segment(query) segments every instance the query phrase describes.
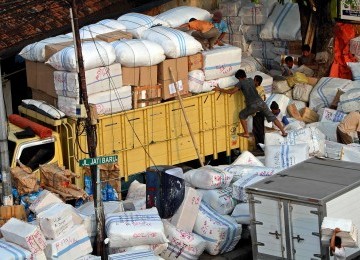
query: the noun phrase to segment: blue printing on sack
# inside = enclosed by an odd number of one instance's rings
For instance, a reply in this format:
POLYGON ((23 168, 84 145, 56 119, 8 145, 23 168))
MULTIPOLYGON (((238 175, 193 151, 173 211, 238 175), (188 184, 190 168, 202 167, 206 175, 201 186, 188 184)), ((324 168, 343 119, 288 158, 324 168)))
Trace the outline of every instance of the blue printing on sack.
POLYGON ((74 47, 67 47, 65 48, 61 51, 61 53, 60 60, 63 68, 68 71, 71 71, 72 69, 71 64, 69 64, 66 62, 65 62, 68 52, 70 52, 70 50, 74 50, 74 47))
POLYGON ((116 223, 118 222, 122 223, 126 221, 134 221, 132 220, 141 221, 159 221, 161 222, 160 216, 156 214, 153 214, 149 215, 142 215, 118 216, 113 216, 106 218, 105 223, 105 228, 107 233, 109 229, 109 227, 112 223, 116 223))
POLYGON ((132 13, 128 15, 135 17, 144 21, 146 23, 142 25, 139 26, 149 26, 146 28, 150 28, 153 24, 153 20, 151 20, 151 18, 147 16, 135 13, 132 13))
POLYGON ((323 93, 322 90, 326 85, 326 84, 332 80, 332 78, 328 78, 324 80, 317 89, 316 92, 317 90, 318 95, 319 95, 321 100, 325 103, 325 106, 329 106, 329 103, 327 99, 323 93))
POLYGON ((281 163, 283 168, 291 166, 289 164, 289 145, 281 145, 281 158, 282 162, 281 163))
POLYGON ((60 256, 66 253, 77 246, 78 246, 82 244, 87 242, 88 240, 90 243, 90 238, 87 236, 79 240, 62 250, 58 252, 58 253, 55 257, 55 259, 60 256))
POLYGON ((0 241, 0 247, 4 249, 9 252, 15 256, 15 260, 19 260, 26 259, 26 254, 21 250, 7 243, 5 243, 2 241, 0 241))
POLYGON ((202 202, 200 205, 200 209, 201 208, 209 215, 213 217, 221 223, 225 225, 228 229, 227 236, 225 242, 221 248, 221 253, 227 252, 232 243, 235 238, 235 235, 237 228, 234 224, 222 217, 220 215, 213 211, 211 209, 207 204, 202 202), (231 227, 233 227, 233 231, 231 233, 231 227))
POLYGON ((142 251, 138 252, 128 252, 125 254, 121 253, 118 255, 112 255, 111 258, 115 260, 117 259, 121 260, 120 259, 124 260, 124 259, 128 260, 135 259, 139 259, 139 257, 144 258, 144 257, 155 256, 153 252, 151 251, 142 251))
POLYGON ((340 122, 345 118, 346 114, 339 111, 336 111, 334 117, 333 122, 340 122))
POLYGON ((242 64, 240 62, 237 62, 233 63, 219 65, 217 66, 205 67, 204 70, 212 70, 220 68, 218 67, 220 66, 229 67, 238 65, 242 64))
POLYGON ((198 257, 194 255, 189 254, 189 253, 184 251, 182 247, 181 249, 178 245, 175 245, 170 242, 169 244, 168 242, 168 246, 167 250, 171 251, 170 252, 174 253, 178 256, 182 256, 181 257, 189 260, 198 259, 198 257))
POLYGON ((165 30, 168 31, 174 35, 178 39, 180 50, 180 56, 186 56, 187 52, 186 51, 186 42, 184 36, 181 34, 184 33, 170 28, 165 27, 161 27, 165 30))
POLYGON ((286 3, 284 7, 281 11, 279 15, 276 19, 273 28, 273 37, 275 38, 279 38, 279 31, 280 27, 282 24, 285 18, 291 9, 292 8, 292 4, 290 3, 286 3))

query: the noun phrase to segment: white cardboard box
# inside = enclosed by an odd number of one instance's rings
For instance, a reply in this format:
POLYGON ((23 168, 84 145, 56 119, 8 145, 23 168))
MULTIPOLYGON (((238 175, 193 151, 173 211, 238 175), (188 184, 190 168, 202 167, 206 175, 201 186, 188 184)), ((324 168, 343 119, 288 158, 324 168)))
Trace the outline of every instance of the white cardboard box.
POLYGON ((30 205, 30 210, 35 213, 37 214, 39 213, 49 206, 49 205, 57 203, 63 203, 63 201, 58 197, 54 194, 47 190, 43 190, 36 200, 30 205))
POLYGON ((201 203, 202 195, 198 193, 195 189, 188 187, 186 187, 184 200, 179 208, 172 218, 170 219, 170 223, 177 227, 179 229, 181 229, 188 232, 192 232, 193 228, 195 224, 196 218, 198 214, 200 203, 201 203))

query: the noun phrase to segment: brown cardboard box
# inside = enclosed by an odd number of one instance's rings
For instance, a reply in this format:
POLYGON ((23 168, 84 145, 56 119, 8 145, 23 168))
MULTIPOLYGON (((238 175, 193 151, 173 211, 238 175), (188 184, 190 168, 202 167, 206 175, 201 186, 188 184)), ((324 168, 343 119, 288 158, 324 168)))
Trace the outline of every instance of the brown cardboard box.
POLYGON ((289 41, 288 44, 288 50, 289 54, 293 54, 302 55, 302 41, 289 41))
POLYGON ((107 33, 97 35, 96 38, 97 38, 106 42, 110 42, 108 43, 122 39, 131 39, 133 38, 131 33, 125 32, 120 30, 116 30, 118 31, 115 31, 107 33))
POLYGON ((44 92, 40 90, 35 89, 31 89, 32 93, 32 99, 40 100, 44 101, 49 104, 54 106, 57 107, 57 98, 51 96, 44 92))
POLYGON ((131 68, 127 67, 122 67, 122 69, 123 85, 142 86, 153 86, 157 85, 157 67, 155 64, 154 66, 140 67, 131 68))
POLYGON ((145 100, 137 100, 137 102, 133 103, 133 107, 134 109, 139 108, 143 108, 149 106, 155 105, 161 103, 161 96, 160 98, 145 100))
POLYGON ((167 59, 160 63, 158 67, 158 78, 163 81, 166 80, 171 80, 170 72, 169 71, 169 67, 171 67, 175 80, 186 78, 188 77, 188 57, 180 57, 182 58, 171 59, 167 59))
POLYGON ((57 98, 57 95, 55 91, 54 82, 54 73, 55 69, 52 67, 43 63, 38 62, 26 61, 27 84, 29 88, 40 90, 44 92, 53 97, 57 98))
POLYGON ((156 85, 154 86, 137 86, 139 87, 134 86, 132 87, 133 107, 134 108, 140 108, 148 106, 157 104, 161 102, 161 87, 160 85, 156 85))
MULTIPOLYGON (((170 99, 177 96, 175 86, 172 80, 162 80, 158 82, 161 84, 162 88, 162 99, 165 100, 170 99)), ((189 88, 188 83, 188 79, 186 76, 185 78, 179 79, 177 82, 181 83, 179 84, 178 84, 180 95, 184 95, 188 94, 189 88)))
POLYGON ((188 71, 197 70, 201 70, 203 67, 203 57, 202 53, 198 53, 190 56, 188 56, 188 71))
POLYGON ((45 46, 45 61, 47 61, 51 56, 65 48, 73 44, 73 41, 69 41, 69 42, 58 43, 54 44, 50 44, 45 46))

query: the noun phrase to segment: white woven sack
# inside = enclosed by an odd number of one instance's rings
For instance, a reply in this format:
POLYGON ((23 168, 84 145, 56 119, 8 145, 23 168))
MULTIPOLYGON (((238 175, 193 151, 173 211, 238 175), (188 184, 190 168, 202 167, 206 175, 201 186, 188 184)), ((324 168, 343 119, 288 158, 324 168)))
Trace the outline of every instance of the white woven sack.
POLYGON ((126 26, 117 20, 113 19, 105 19, 95 23, 102 25, 111 29, 114 31, 118 30, 125 31, 126 31, 126 26))
POLYGON ((184 178, 186 182, 190 183, 192 186, 203 189, 211 189, 224 188, 228 187, 233 177, 233 175, 227 172, 221 170, 215 167, 209 166, 205 166, 197 169, 193 169, 188 171, 184 174, 184 178))
POLYGON ((215 86, 219 86, 220 82, 219 81, 221 80, 217 79, 212 79, 214 80, 205 80, 202 86, 202 92, 208 92, 212 91, 215 86))
POLYGON ((353 111, 360 111, 360 88, 356 88, 348 91, 340 96, 340 100, 338 104, 338 110, 343 111, 341 112, 349 113, 353 111))
POLYGON ((164 233, 164 227, 156 208, 135 211, 131 211, 109 214, 106 215, 105 226, 107 236, 110 240, 109 247, 128 247, 142 245, 162 244, 168 242, 168 241, 164 233))
POLYGON ((236 181, 237 182, 232 183, 232 197, 237 200, 243 202, 247 202, 248 198, 246 193, 245 190, 246 187, 259 181, 264 179, 266 177, 255 174, 253 174, 249 173, 244 175, 236 181))
POLYGON ((252 41, 249 46, 247 50, 248 54, 253 56, 257 58, 265 59, 269 59, 271 60, 275 59, 278 55, 285 54, 286 51, 285 48, 275 48, 272 42, 256 41, 252 41))
POLYGON ((0 242, 0 259, 13 260, 24 259, 34 259, 35 256, 29 251, 15 244, 1 239, 0 242))
POLYGON ((259 4, 249 3, 243 6, 239 12, 239 16, 243 19, 243 23, 246 24, 256 25, 265 24, 269 16, 277 2, 276 0, 264 0, 259 4))
POLYGON ((141 249, 143 250, 137 250, 126 252, 115 254, 110 255, 108 256, 108 260, 132 260, 136 259, 153 260, 160 260, 164 258, 157 256, 156 256, 152 250, 147 250, 141 249))
POLYGON ((126 31, 130 33, 136 38, 141 38, 142 34, 148 29, 155 25, 159 24, 163 26, 168 26, 167 22, 166 22, 162 20, 158 18, 160 17, 154 17, 143 14, 137 13, 128 13, 119 17, 117 20, 121 23, 126 26, 126 31))
POLYGON ((57 203, 63 203, 63 201, 57 196, 53 193, 47 190, 43 190, 37 198, 31 204, 29 208, 30 210, 36 214, 38 214, 42 211, 44 210, 51 205, 57 203))
POLYGON ((85 229, 82 225, 75 225, 70 232, 68 232, 62 236, 57 238, 53 240, 47 240, 47 244, 45 252, 47 259, 56 259, 63 260, 76 259, 87 254, 92 253, 93 249, 91 245, 90 239, 85 229))
MULTIPOLYGON (((98 114, 109 114, 132 109, 132 99, 131 86, 123 86, 123 87, 109 91, 105 91, 93 94, 88 97, 90 103, 95 105, 98 114)), ((58 108, 62 111, 68 116, 76 116, 76 110, 78 105, 80 104, 80 100, 77 98, 58 96, 58 108)))
POLYGON ((298 100, 305 102, 308 102, 309 100, 310 94, 313 88, 314 87, 308 84, 298 83, 296 83, 294 87, 292 92, 293 98, 293 99, 298 100))
POLYGON ((256 71, 254 72, 247 73, 247 77, 249 78, 253 78, 253 80, 256 75, 257 75, 261 76, 263 80, 262 81, 261 85, 264 86, 268 86, 273 84, 273 77, 260 71, 256 71))
POLYGON ((360 161, 360 151, 359 147, 354 147, 347 145, 345 146, 343 146, 341 151, 340 160, 345 161, 359 163, 360 161))
POLYGON ((59 119, 65 116, 65 114, 61 111, 57 109, 51 105, 47 104, 45 101, 30 99, 25 99, 21 101, 27 105, 32 105, 48 114, 52 117, 56 119, 59 119))
POLYGON ((202 47, 200 43, 187 33, 174 29, 161 26, 157 26, 147 30, 143 32, 142 38, 159 44, 163 47, 165 55, 169 58, 177 58, 192 55, 197 53, 201 51, 202 47))
POLYGON ((219 2, 219 9, 223 16, 226 17, 234 17, 238 16, 240 10, 244 3, 248 2, 249 1, 239 0, 230 0, 228 1, 223 1, 219 2))
POLYGON ((250 56, 246 57, 242 56, 242 59, 240 65, 240 69, 242 69, 247 73, 258 71, 262 69, 261 62, 256 60, 254 57, 250 56))
MULTIPOLYGON (((205 80, 205 76, 203 71, 201 70, 193 70, 188 73, 188 80, 189 88, 189 92, 194 93, 199 93, 203 92, 203 85, 205 80)), ((212 88, 209 88, 209 92, 211 89, 212 88)))
POLYGON ((353 82, 351 80, 338 78, 324 77, 318 81, 310 95, 309 104, 309 108, 317 112, 321 108, 325 107, 329 107, 336 95, 338 89, 339 89, 345 92, 350 89, 354 88, 353 82))
POLYGON ((285 169, 306 160, 309 158, 309 146, 305 142, 300 144, 290 145, 286 144, 280 145, 265 145, 265 165, 268 167, 274 167, 278 168, 285 169))
POLYGON ((227 77, 223 77, 218 79, 218 84, 220 88, 226 88, 235 86, 239 81, 235 76, 229 76, 227 77))
POLYGON ((250 223, 250 207, 248 203, 240 203, 238 204, 237 204, 232 213, 231 216, 232 217, 236 220, 236 222, 240 224, 244 224, 249 225, 250 223))
POLYGON ((296 69, 296 72, 299 72, 304 74, 308 77, 313 77, 315 72, 313 72, 315 71, 305 65, 301 65, 300 67, 296 69))
POLYGON ((264 40, 268 40, 279 39, 285 41, 290 41, 297 40, 298 35, 297 34, 300 29, 301 25, 300 20, 300 14, 298 4, 292 3, 287 3, 283 5, 279 4, 278 3, 275 7, 273 11, 267 20, 260 34, 260 38, 264 40))
POLYGON ((329 237, 333 235, 335 228, 339 228, 341 230, 335 235, 341 238, 341 240, 347 240, 347 243, 351 241, 354 245, 354 247, 357 247, 358 237, 358 230, 351 219, 335 218, 328 217, 324 217, 321 227, 321 231, 322 235, 327 236, 329 237))
POLYGON ((149 66, 156 65, 160 63, 165 60, 165 56, 164 51, 161 45, 157 44, 157 43, 146 40, 136 39, 129 40, 125 40, 117 41, 111 43, 115 49, 116 61, 122 65, 128 67, 132 67, 149 66))
POLYGON ((46 241, 44 236, 39 227, 30 224, 12 217, 11 219, 6 222, 0 229, 2 235, 6 241, 14 243, 26 249, 35 254, 41 252, 45 249, 46 245, 46 241))
POLYGON ((164 12, 158 15, 157 17, 165 21, 169 24, 170 27, 177 27, 183 24, 188 23, 190 18, 195 18, 198 20, 209 20, 211 17, 210 13, 206 10, 200 8, 189 6, 181 6, 174 8, 164 12))
POLYGON ((223 170, 233 174, 233 178, 232 182, 234 182, 241 178, 245 175, 250 174, 256 174, 260 176, 270 176, 277 173, 279 169, 261 166, 243 165, 220 165, 219 168, 223 170))
MULTIPOLYGON (((98 67, 111 65, 116 59, 115 55, 115 51, 111 44, 107 43, 103 41, 91 41, 87 42, 82 42, 82 52, 85 70, 89 70, 98 67)), ((73 45, 63 49, 52 56, 49 59, 46 63, 52 66, 57 70, 63 70, 75 72, 77 63, 76 58, 74 46, 73 45)))
POLYGON ((360 37, 357 37, 350 40, 350 51, 353 55, 358 56, 360 56, 360 37))
POLYGON ((26 46, 20 51, 19 55, 25 59, 31 61, 45 62, 45 46, 51 44, 55 44, 69 42, 73 41, 73 40, 72 36, 63 35, 59 35, 57 36, 45 39, 35 43, 30 44, 26 46))
POLYGON ((344 119, 347 114, 340 111, 328 108, 322 108, 318 110, 318 113, 321 120, 319 121, 324 122, 340 122, 344 119))
POLYGON ((284 137, 277 133, 265 133, 265 146, 271 145, 275 145, 284 144, 293 145, 297 144, 304 143, 308 144, 309 149, 308 151, 309 155, 313 156, 317 155, 318 156, 324 156, 325 136, 320 130, 315 127, 307 127, 305 128, 294 131, 288 132, 288 136, 284 137))
POLYGON ((163 243, 165 244, 146 245, 142 245, 138 246, 117 248, 118 247, 109 247, 109 254, 116 254, 120 253, 127 252, 142 250, 147 250, 154 251, 152 252, 156 255, 159 255, 165 251, 168 247, 168 243, 163 243))
POLYGON ((259 159, 256 158, 251 152, 247 151, 243 151, 231 165, 241 165, 254 166, 258 166, 262 167, 264 166, 259 159))
MULTIPOLYGON (((247 42, 256 41, 261 41, 260 36, 259 36, 261 31, 263 27, 262 25, 241 25, 239 29, 242 34, 247 42)), ((241 20, 241 17, 237 17, 240 18, 241 20)))
POLYGON ((128 192, 126 198, 125 202, 132 202, 134 205, 136 210, 141 210, 146 208, 146 184, 141 183, 136 180, 130 184, 128 192))
POLYGON ((291 89, 288 84, 286 80, 277 80, 273 82, 272 87, 272 92, 274 93, 281 94, 285 94, 291 90, 291 89))
POLYGON ((321 131, 325 136, 325 140, 327 140, 337 142, 337 137, 336 130, 337 132, 337 127, 339 124, 339 122, 314 122, 316 123, 307 124, 306 127, 315 127, 321 131))
MULTIPOLYGON (((77 213, 83 218, 83 222, 82 223, 86 229, 89 237, 93 237, 96 236, 97 231, 94 205, 93 201, 90 201, 85 203, 76 209, 77 213)), ((104 215, 112 213, 123 212, 124 210, 123 203, 119 201, 105 201, 104 203, 103 201, 104 215)))
POLYGON ((223 189, 207 190, 197 189, 197 192, 202 195, 202 200, 218 213, 222 215, 226 215, 231 213, 234 208, 236 203, 235 202, 232 198, 232 187, 228 187, 223 189))
POLYGON ((214 49, 202 52, 203 56, 203 69, 205 73, 205 80, 211 80, 221 78, 234 75, 240 67, 242 52, 240 48, 234 46, 228 45, 216 47, 214 49))
POLYGON ((205 251, 211 255, 216 255, 227 252, 232 251, 240 239, 242 230, 240 225, 231 217, 226 215, 221 215, 216 212, 209 206, 205 203, 201 203, 196 221, 193 232, 199 235, 204 238, 206 242, 206 246, 205 251))
POLYGON ((166 237, 170 240, 167 250, 163 252, 160 256, 166 259, 176 260, 178 259, 183 260, 194 259, 198 259, 205 249, 206 243, 204 239, 200 236, 191 232, 187 232, 183 230, 178 229, 169 222, 167 220, 163 220, 164 228, 166 237))
MULTIPOLYGON (((123 87, 122 80, 122 72, 120 63, 115 63, 107 67, 100 67, 88 70, 85 71, 85 77, 87 90, 87 94, 90 95, 101 92, 119 88, 123 87)), ((77 98, 80 96, 80 87, 78 73, 74 72, 60 71, 54 71, 54 84, 57 95, 77 98)))
POLYGON ((289 124, 284 127, 285 131, 291 131, 298 130, 304 128, 306 124, 302 121, 297 120, 293 118, 288 118, 289 124))
POLYGON ((325 157, 328 158, 339 160, 341 159, 342 147, 347 145, 339 143, 336 141, 331 141, 325 140, 325 157))
POLYGON ((47 239, 54 239, 66 233, 71 230, 74 225, 74 222, 72 216, 72 205, 62 203, 58 203, 53 205, 49 208, 43 211, 37 215, 38 222, 42 231, 44 235, 47 239))

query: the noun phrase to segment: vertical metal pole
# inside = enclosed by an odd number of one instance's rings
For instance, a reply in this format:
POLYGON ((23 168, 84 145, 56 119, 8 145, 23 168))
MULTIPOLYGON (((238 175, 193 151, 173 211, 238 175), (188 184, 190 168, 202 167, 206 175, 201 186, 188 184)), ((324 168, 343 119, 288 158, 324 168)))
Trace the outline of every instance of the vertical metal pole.
POLYGON ((13 205, 12 186, 11 182, 10 167, 9 157, 8 144, 8 133, 7 129, 8 125, 6 116, 5 105, 3 97, 2 79, 1 74, 1 62, 0 64, 0 166, 2 182, 2 201, 3 205, 13 205))
MULTIPOLYGON (((81 47, 81 42, 79 32, 79 27, 76 0, 72 0, 72 6, 71 10, 73 19, 75 40, 76 42, 76 50, 78 59, 79 71, 78 75, 79 79, 80 90, 81 98, 85 107, 87 115, 86 124, 86 130, 88 147, 89 157, 94 158, 97 156, 96 151, 96 141, 97 137, 96 130, 96 124, 92 124, 91 118, 92 114, 89 106, 87 92, 85 76, 85 71, 81 47)), ((105 231, 104 226, 104 215, 102 202, 101 197, 101 192, 97 190, 99 189, 97 179, 98 173, 98 169, 97 165, 93 165, 95 166, 90 166, 92 185, 95 190, 93 194, 94 198, 94 204, 96 220, 97 231, 96 238, 96 244, 95 253, 100 256, 103 260, 108 258, 104 249, 104 239, 105 239, 104 235, 105 231)))

